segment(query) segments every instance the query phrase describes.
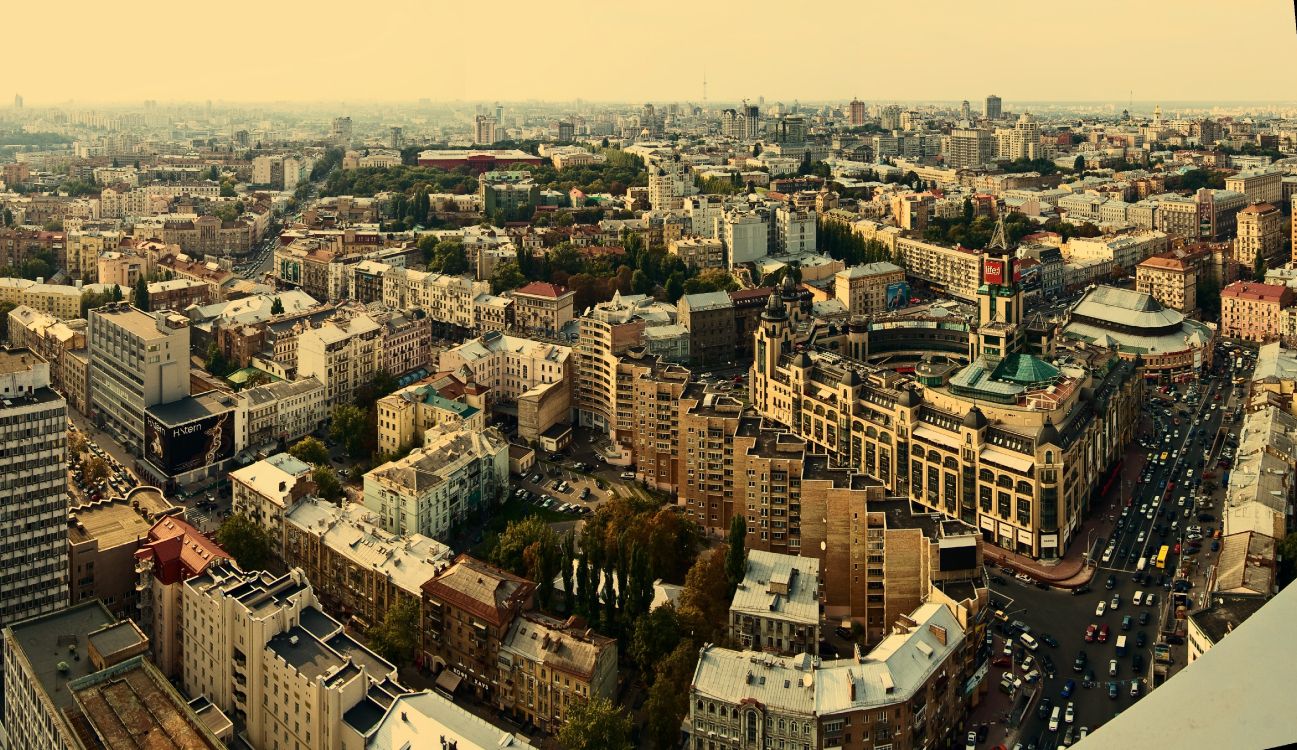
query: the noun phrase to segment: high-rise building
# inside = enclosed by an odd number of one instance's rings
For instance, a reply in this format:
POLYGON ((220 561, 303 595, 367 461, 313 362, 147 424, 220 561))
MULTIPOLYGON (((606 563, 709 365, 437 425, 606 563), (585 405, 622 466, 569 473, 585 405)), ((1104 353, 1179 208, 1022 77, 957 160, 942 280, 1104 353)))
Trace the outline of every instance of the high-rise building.
POLYGON ((389 146, 393 149, 399 149, 403 148, 405 141, 402 127, 398 126, 391 126, 389 132, 389 146))
POLYGON ((561 142, 569 142, 574 140, 575 129, 573 123, 568 120, 563 120, 558 122, 557 129, 558 140, 561 142))
POLYGON ((886 130, 896 130, 901 128, 901 117, 902 111, 900 107, 896 105, 889 105, 883 108, 880 117, 880 126, 886 130))
POLYGON ((744 136, 746 139, 753 140, 760 137, 761 129, 761 114, 759 105, 749 105, 745 102, 743 111, 744 123, 744 136))
POLYGON ((850 103, 849 108, 849 121, 851 126, 855 127, 864 125, 867 119, 867 109, 865 103, 857 99, 853 99, 850 103))
POLYGON ((960 113, 960 119, 964 121, 971 121, 972 119, 971 106, 969 100, 963 100, 961 104, 960 113))
POLYGON ((62 609, 68 602, 68 508, 66 454, 67 413, 65 400, 50 388, 50 364, 26 349, 0 350, 0 394, 4 398, 0 411, 0 453, 4 458, 4 480, 0 496, 0 625, 62 609))
POLYGON ((1255 203, 1239 211, 1236 218, 1237 235, 1235 239, 1235 259, 1246 268, 1253 268, 1258 254, 1270 263, 1280 251, 1282 235, 1282 213, 1277 207, 1269 203, 1255 203))
POLYGON ((88 346, 92 365, 90 389, 92 407, 96 421, 116 433, 120 439, 142 451, 144 440, 144 412, 148 407, 173 402, 190 395, 189 320, 182 315, 168 311, 146 313, 126 303, 117 303, 90 311, 88 346))
POLYGON ((999 128, 995 130, 997 156, 1002 159, 1012 160, 1037 158, 1040 148, 1039 125, 1030 114, 1024 112, 1019 117, 1013 128, 999 128))
POLYGON ((14 99, 14 109, 22 109, 24 106, 24 100, 21 94, 15 94, 14 99))
POLYGON ((1002 115, 1002 101, 999 96, 992 94, 986 97, 984 113, 987 120, 998 120, 1002 115))
POLYGON ((683 205, 683 199, 694 193, 695 189, 683 165, 676 159, 666 159, 649 168, 649 205, 655 211, 679 210, 683 205))
POLYGON ((991 162, 995 155, 995 140, 990 130, 965 126, 953 129, 947 141, 945 160, 946 165, 955 169, 965 169, 974 168, 991 162))
POLYGON ((350 116, 336 117, 332 122, 331 132, 332 138, 338 145, 347 146, 351 144, 353 131, 353 124, 350 116))
POLYGON ((780 119, 777 136, 778 142, 789 144, 803 144, 806 140, 806 125, 803 117, 795 115, 790 115, 780 119))
POLYGON ((475 119, 474 143, 481 145, 488 145, 496 143, 498 139, 497 126, 498 128, 498 122, 494 117, 486 115, 477 115, 475 119))

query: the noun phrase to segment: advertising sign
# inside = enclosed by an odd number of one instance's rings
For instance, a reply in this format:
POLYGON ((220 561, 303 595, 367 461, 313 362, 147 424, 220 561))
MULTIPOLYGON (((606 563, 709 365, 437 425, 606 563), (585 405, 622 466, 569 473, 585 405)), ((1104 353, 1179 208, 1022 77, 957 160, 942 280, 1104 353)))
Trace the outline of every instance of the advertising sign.
POLYGON ((906 282, 903 281, 899 282, 894 282, 888 285, 886 291, 886 309, 891 310, 898 309, 906 307, 909 303, 911 295, 910 285, 906 282))
POLYGON ((207 416, 185 424, 172 426, 164 424, 151 415, 146 415, 145 436, 146 458, 168 475, 173 476, 217 463, 233 456, 234 438, 233 412, 228 411, 220 414, 207 416))
POLYGON ((988 284, 1000 284, 1004 283, 1004 262, 1000 260, 996 260, 986 259, 983 265, 983 283, 988 284))

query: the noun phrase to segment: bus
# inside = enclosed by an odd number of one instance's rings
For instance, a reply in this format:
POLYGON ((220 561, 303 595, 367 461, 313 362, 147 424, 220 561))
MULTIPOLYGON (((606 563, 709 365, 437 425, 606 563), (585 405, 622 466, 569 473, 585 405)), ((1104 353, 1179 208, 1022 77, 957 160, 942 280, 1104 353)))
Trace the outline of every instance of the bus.
POLYGON ((1157 568, 1161 569, 1165 569, 1168 555, 1169 553, 1169 546, 1163 545, 1160 549, 1156 561, 1157 568))

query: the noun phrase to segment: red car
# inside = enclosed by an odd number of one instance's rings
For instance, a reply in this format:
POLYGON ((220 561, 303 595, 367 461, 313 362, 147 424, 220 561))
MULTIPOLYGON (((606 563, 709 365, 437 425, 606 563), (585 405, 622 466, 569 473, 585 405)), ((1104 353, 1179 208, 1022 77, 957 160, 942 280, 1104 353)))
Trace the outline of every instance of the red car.
POLYGON ((1108 640, 1109 632, 1109 625, 1105 623, 1100 626, 1097 638, 1098 643, 1104 643, 1108 640))
POLYGON ((992 659, 991 664, 998 667, 1007 667, 1011 665, 1011 657, 1001 654, 992 659))
POLYGON ((1094 624, 1090 624, 1087 628, 1085 634, 1085 642, 1089 643, 1094 641, 1097 629, 1097 626, 1094 624))

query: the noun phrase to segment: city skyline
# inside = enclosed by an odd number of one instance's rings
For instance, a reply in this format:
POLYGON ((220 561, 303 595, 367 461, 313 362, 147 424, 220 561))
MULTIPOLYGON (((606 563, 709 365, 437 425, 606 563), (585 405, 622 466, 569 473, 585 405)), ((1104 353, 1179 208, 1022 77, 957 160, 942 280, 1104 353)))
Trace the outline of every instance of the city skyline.
MULTIPOLYGON (((763 1, 743 5, 744 24, 734 25, 735 8, 674 3, 601 16, 558 12, 532 18, 521 4, 506 3, 499 16, 519 19, 504 48, 454 29, 493 23, 469 10, 442 7, 432 14, 415 2, 387 2, 368 15, 378 32, 347 37, 340 4, 331 1, 304 7, 235 3, 217 18, 148 1, 128 17, 91 4, 79 9, 81 22, 59 31, 69 49, 92 49, 104 38, 157 39, 170 30, 203 26, 213 60, 192 65, 148 64, 149 53, 141 51, 148 75, 116 77, 110 87, 84 73, 83 61, 71 57, 8 71, 12 90, 23 95, 28 106, 182 100, 264 103, 455 101, 702 101, 705 76, 707 101, 734 102, 743 99, 838 101, 860 96, 870 101, 957 101, 998 93, 1008 102, 1122 103, 1130 99, 1194 102, 1275 103, 1273 89, 1258 71, 1281 69, 1297 48, 1291 6, 1274 2, 1241 19, 1234 6, 1203 5, 1186 14, 1181 4, 1153 3, 1130 6, 1111 0, 1089 8, 1094 19, 1118 19, 1099 34, 1033 15, 1037 6, 1015 0, 987 8, 956 5, 915 24, 908 7, 820 6, 821 13, 788 14, 786 5, 763 1), (1218 43, 1217 30, 1247 22, 1249 55, 1245 60, 1222 56, 1206 66, 1189 62, 1176 74, 1174 52, 1204 52, 1218 43), (427 29, 409 45, 389 44, 380 28, 412 17, 426 19, 427 29), (796 66, 780 58, 806 44, 816 51, 796 66), (552 59, 553 64, 514 65, 514 58, 552 59), (776 13, 779 23, 749 23, 776 13), (905 34, 886 35, 886 29, 909 29, 905 34), (1099 53, 1073 63, 1084 50, 1099 53), (848 21, 826 26, 826 17, 848 21)), ((22 4, 9 12, 15 29, 39 24, 43 9, 22 4)), ((40 54, 40 41, 25 36, 17 41, 16 57, 40 54)))

